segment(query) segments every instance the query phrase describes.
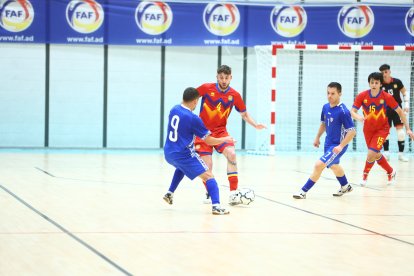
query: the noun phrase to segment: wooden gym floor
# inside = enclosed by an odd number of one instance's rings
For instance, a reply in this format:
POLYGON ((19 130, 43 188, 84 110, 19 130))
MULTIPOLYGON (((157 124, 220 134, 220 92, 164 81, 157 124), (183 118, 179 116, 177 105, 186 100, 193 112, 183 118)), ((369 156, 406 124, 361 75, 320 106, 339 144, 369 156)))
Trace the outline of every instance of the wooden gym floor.
MULTIPOLYGON (((385 173, 376 165, 372 170, 367 187, 354 186, 354 192, 335 199, 331 194, 340 187, 332 173, 326 169, 320 180, 309 193, 306 200, 296 200, 291 197, 306 181, 320 153, 279 153, 274 157, 249 155, 239 152, 238 158, 240 186, 255 189, 257 199, 249 206, 227 206, 228 186, 225 167, 227 163, 222 156, 215 155, 213 171, 220 186, 222 204, 232 210, 229 216, 213 216, 209 205, 203 204, 204 188, 199 179, 192 182, 185 178, 176 192, 173 205, 166 204, 162 199, 169 186, 173 168, 165 162, 161 151, 0 150, 0 275, 317 275, 414 275, 414 158, 411 153, 409 163, 399 162, 395 153, 390 162, 398 171, 396 185, 387 186, 385 173)), ((346 153, 341 162, 351 183, 358 183, 366 154, 346 153)))

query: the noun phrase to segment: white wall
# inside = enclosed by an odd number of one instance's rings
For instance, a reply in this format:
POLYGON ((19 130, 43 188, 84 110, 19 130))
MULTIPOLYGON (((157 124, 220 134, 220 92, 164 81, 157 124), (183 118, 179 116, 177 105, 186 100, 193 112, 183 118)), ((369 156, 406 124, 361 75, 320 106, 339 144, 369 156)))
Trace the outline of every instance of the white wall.
POLYGON ((42 147, 44 144, 44 123, 45 115, 44 111, 45 101, 45 45, 32 45, 0 44, 0 143, 0 147, 42 147))

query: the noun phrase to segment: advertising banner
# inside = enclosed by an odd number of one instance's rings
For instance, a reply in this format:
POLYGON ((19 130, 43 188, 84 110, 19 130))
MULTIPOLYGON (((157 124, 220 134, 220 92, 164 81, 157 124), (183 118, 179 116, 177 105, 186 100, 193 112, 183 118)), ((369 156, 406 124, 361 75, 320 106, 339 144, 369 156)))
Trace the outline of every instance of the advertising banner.
POLYGON ((274 43, 293 44, 383 45, 403 45, 414 46, 414 7, 409 5, 384 6, 374 5, 326 5, 322 6, 292 5, 257 6, 253 5, 239 5, 228 3, 186 3, 155 1, 125 0, 0 0, 0 43, 38 43, 83 44, 190 46, 242 46, 266 45, 274 43))

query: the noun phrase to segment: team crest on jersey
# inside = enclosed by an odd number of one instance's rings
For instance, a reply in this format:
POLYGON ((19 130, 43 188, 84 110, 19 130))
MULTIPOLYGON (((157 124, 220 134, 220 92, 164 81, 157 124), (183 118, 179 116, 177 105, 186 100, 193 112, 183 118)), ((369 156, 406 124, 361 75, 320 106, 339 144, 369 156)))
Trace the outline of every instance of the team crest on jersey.
POLYGON ((382 98, 380 101, 380 104, 383 104, 384 102, 384 100, 382 98))
POLYGON ((229 95, 231 96, 228 96, 228 101, 232 101, 233 100, 233 96, 229 95))
POLYGON ((394 84, 394 88, 396 89, 397 88, 397 84, 394 84))
POLYGON ((216 94, 213 92, 211 92, 210 95, 213 96, 216 94))
POLYGON ((369 101, 366 99, 364 99, 364 103, 367 103, 369 101))
POLYGON ((201 149, 200 148, 200 145, 196 145, 195 148, 197 150, 201 149))

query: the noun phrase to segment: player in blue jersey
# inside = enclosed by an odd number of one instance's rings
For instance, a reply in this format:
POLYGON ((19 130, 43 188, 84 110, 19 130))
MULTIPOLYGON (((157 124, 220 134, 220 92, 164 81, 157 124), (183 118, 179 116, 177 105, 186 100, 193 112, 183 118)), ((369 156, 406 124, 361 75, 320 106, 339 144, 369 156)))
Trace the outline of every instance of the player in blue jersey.
POLYGON ((215 215, 222 215, 229 214, 229 211, 220 207, 219 189, 216 181, 213 175, 199 155, 195 152, 194 141, 196 136, 204 140, 207 144, 214 145, 225 143, 235 143, 232 137, 228 136, 219 138, 212 137, 210 132, 199 117, 192 112, 196 107, 200 96, 198 91, 194 88, 190 87, 184 90, 182 104, 174 106, 170 111, 169 118, 166 142, 164 148, 164 154, 167 162, 176 168, 171 184, 168 191, 163 198, 169 204, 173 204, 173 195, 179 184, 185 175, 192 180, 199 176, 206 184, 207 190, 211 197, 212 201, 212 213, 215 215))
POLYGON ((315 164, 313 172, 305 184, 299 192, 293 195, 294 198, 299 199, 305 199, 307 193, 319 179, 322 172, 326 167, 331 168, 341 186, 338 192, 334 193, 333 196, 341 196, 346 193, 351 192, 353 189, 348 182, 343 169, 339 164, 340 158, 346 151, 349 143, 356 134, 355 127, 350 112, 344 104, 340 102, 342 88, 340 83, 332 82, 327 86, 327 93, 328 103, 323 106, 321 116, 321 123, 313 145, 319 148, 321 135, 326 131, 326 135, 324 147, 324 154, 315 164))

